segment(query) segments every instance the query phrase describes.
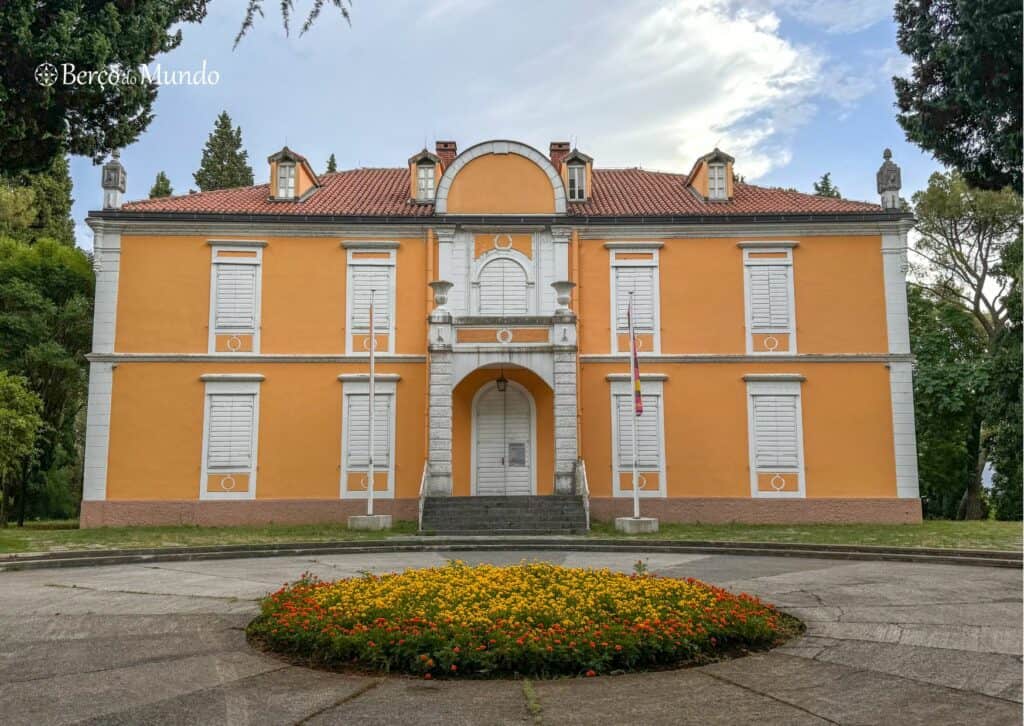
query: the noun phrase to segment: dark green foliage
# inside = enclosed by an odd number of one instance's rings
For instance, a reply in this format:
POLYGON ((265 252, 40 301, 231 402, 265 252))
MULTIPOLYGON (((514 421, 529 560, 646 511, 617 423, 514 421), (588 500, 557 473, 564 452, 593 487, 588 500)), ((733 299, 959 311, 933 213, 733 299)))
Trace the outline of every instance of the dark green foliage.
POLYGON ((831 183, 830 172, 826 172, 819 181, 813 183, 814 191, 815 195, 824 197, 841 198, 840 190, 831 183))
POLYGON ((233 131, 231 119, 227 112, 223 111, 219 116, 204 148, 200 168, 193 176, 201 191, 207 191, 245 186, 251 186, 254 182, 252 169, 248 164, 247 153, 242 147, 241 127, 236 127, 233 131))
POLYGON ((71 196, 72 186, 68 162, 64 155, 56 156, 48 169, 36 173, 22 172, 14 175, 7 181, 12 187, 31 191, 31 208, 35 213, 33 219, 23 226, 6 225, 6 234, 16 239, 30 243, 40 239, 52 239, 69 246, 75 245, 74 226, 71 214, 73 200, 71 196))
MULTIPOLYGON (((0 5, 0 175, 47 169, 56 157, 67 153, 92 157, 98 164, 114 148, 123 148, 138 139, 153 119, 152 107, 159 88, 136 71, 132 83, 64 83, 63 64, 73 64, 76 73, 116 68, 134 71, 181 44, 183 24, 203 22, 209 0, 1 0, 0 5), (54 64, 59 74, 56 84, 41 85, 35 78, 36 68, 45 63, 54 64)), ((312 0, 302 33, 315 22, 324 5, 335 6, 348 21, 347 0, 312 0)), ((235 45, 251 27, 256 14, 262 16, 263 0, 250 0, 235 45)), ((286 32, 295 0, 279 0, 286 32)))
POLYGON ((985 336, 968 311, 955 301, 944 300, 917 286, 909 286, 908 291, 908 306, 912 348, 915 359, 914 391, 920 484, 925 503, 925 516, 951 518, 956 516, 961 499, 976 465, 977 447, 970 451, 969 441, 979 416, 981 375, 984 362, 985 336))
POLYGON ((331 153, 327 163, 326 173, 333 173, 337 171, 337 166, 336 159, 334 153, 331 153))
POLYGON ((19 521, 26 516, 73 516, 76 507, 81 436, 79 417, 84 407, 87 379, 85 355, 91 347, 92 308, 94 281, 90 260, 81 250, 44 239, 30 245, 10 239, 0 238, 0 369, 24 377, 42 402, 42 425, 36 443, 36 456, 23 461, 18 473, 12 477, 19 521), (45 510, 42 505, 47 501, 61 505, 58 510, 45 510))
POLYGON ((1022 241, 1019 235, 1016 240, 1005 248, 998 272, 1007 276, 1011 283, 1005 299, 1008 313, 1008 320, 1005 331, 994 341, 989 362, 988 387, 985 403, 987 419, 990 427, 987 440, 988 455, 994 468, 993 506, 998 519, 1020 520, 1022 516, 1022 482, 1024 475, 1022 468, 1022 451, 1024 444, 1022 397, 1022 334, 1023 330, 1021 289, 1022 241))
POLYGON ((31 391, 27 380, 0 370, 0 526, 7 524, 9 491, 20 472, 23 461, 29 459, 34 455, 38 433, 43 424, 40 414, 43 402, 31 391))
POLYGON ((159 171, 156 177, 155 182, 150 191, 149 198, 158 198, 171 196, 174 192, 169 179, 163 171, 159 171))
POLYGON ((910 78, 893 78, 900 113, 897 117, 909 140, 934 154, 938 160, 959 170, 973 186, 994 190, 1009 186, 1021 193, 1022 133, 1022 45, 1022 8, 1020 0, 897 0, 895 7, 898 47, 914 61, 910 78))

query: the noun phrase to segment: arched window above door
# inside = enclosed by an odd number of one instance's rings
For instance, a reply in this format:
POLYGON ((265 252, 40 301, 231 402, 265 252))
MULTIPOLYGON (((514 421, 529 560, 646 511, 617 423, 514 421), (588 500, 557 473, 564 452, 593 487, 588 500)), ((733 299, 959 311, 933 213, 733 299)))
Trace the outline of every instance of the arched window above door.
POLYGON ((480 267, 475 281, 477 309, 476 314, 497 316, 526 315, 530 313, 530 289, 532 284, 526 268, 511 252, 485 260, 480 267))

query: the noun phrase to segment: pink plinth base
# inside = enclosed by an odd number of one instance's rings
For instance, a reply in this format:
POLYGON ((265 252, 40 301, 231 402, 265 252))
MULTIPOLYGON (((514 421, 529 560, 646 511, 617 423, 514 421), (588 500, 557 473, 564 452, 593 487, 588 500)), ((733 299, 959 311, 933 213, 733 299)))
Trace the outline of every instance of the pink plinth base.
MULTIPOLYGON (((297 524, 346 523, 349 516, 366 514, 366 500, 256 500, 239 501, 83 501, 79 525, 84 528, 108 526, 169 525, 226 526, 275 524, 297 524)), ((418 499, 389 500, 375 499, 373 511, 377 514, 389 514, 396 520, 416 521, 418 517, 418 499)))
MULTIPOLYGON (((721 524, 732 522, 758 524, 797 524, 886 523, 890 524, 919 523, 922 519, 920 499, 846 499, 686 498, 654 499, 643 498, 640 503, 641 516, 658 518, 663 523, 698 523, 721 524)), ((591 518, 598 521, 611 521, 618 517, 632 517, 633 503, 631 498, 600 497, 590 499, 591 518)))

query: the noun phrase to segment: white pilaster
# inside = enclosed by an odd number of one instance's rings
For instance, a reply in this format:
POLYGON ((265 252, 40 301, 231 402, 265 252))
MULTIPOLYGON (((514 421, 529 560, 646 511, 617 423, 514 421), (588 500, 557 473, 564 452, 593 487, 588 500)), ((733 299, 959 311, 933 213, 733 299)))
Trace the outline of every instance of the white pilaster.
MULTIPOLYGON (((913 381, 912 363, 908 361, 894 361, 889 363, 897 492, 899 498, 919 498, 919 489, 914 412, 913 381)), ((906 354, 911 353, 906 291, 907 249, 906 230, 896 233, 887 233, 882 235, 882 247, 887 330, 889 353, 906 354)))
POLYGON ((552 334, 555 346, 554 357, 554 406, 555 492, 561 494, 572 493, 575 485, 576 466, 578 458, 577 421, 577 365, 576 320, 574 315, 560 315, 555 318, 552 334))
POLYGON ((430 317, 428 348, 429 352, 428 439, 428 473, 427 494, 433 496, 446 496, 452 494, 452 395, 454 375, 453 352, 454 330, 451 316, 446 310, 435 310, 430 317))

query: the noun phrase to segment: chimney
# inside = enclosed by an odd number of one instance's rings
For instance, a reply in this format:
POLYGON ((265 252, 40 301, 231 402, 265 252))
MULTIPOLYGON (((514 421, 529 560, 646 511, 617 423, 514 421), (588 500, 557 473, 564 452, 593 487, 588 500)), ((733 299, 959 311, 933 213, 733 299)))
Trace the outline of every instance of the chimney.
POLYGON ((550 143, 549 152, 549 157, 554 167, 559 170, 564 159, 570 153, 570 142, 554 141, 550 143))
POLYGON ((457 156, 457 143, 454 141, 437 141, 435 148, 436 154, 442 161, 446 169, 457 156))
POLYGON ((119 159, 120 155, 119 150, 115 149, 112 153, 112 159, 102 167, 101 184, 103 191, 103 209, 118 209, 122 207, 123 195, 126 189, 126 172, 119 159))

